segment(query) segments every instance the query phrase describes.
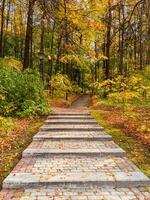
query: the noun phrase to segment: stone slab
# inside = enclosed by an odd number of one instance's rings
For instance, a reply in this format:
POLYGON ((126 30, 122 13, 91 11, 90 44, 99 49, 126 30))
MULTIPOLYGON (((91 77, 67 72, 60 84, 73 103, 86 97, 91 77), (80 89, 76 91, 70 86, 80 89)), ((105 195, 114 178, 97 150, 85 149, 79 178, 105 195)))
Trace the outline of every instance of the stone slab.
POLYGON ((55 150, 65 150, 69 152, 69 151, 73 149, 74 151, 78 150, 83 151, 87 151, 89 152, 96 149, 97 150, 102 151, 109 149, 122 149, 119 146, 112 141, 98 141, 92 140, 94 141, 88 140, 90 141, 78 140, 74 139, 70 140, 57 140, 58 139, 54 140, 38 141, 33 141, 28 147, 27 149, 37 149, 37 152, 39 149, 55 150))
POLYGON ((40 129, 40 131, 100 131, 105 129, 97 124, 92 125, 94 124, 85 125, 79 124, 80 125, 66 124, 60 124, 56 125, 43 125, 40 129))
POLYGON ((118 187, 150 186, 150 180, 134 165, 125 157, 121 158, 122 157, 100 157, 96 155, 79 155, 64 155, 58 154, 60 155, 55 155, 40 157, 34 157, 22 158, 17 165, 4 181, 4 188, 35 187, 39 185, 50 185, 54 183, 60 184, 61 183, 66 183, 70 184, 72 183, 81 184, 86 183, 97 184, 100 186, 105 186, 103 185, 118 187))
POLYGON ((0 194, 1 200, 36 200, 88 200, 149 200, 150 198, 150 193, 147 191, 150 191, 150 188, 141 187, 135 188, 136 187, 126 188, 102 187, 97 186, 99 185, 84 184, 81 186, 82 185, 72 184, 68 185, 62 184, 58 187, 57 184, 52 186, 39 187, 35 188, 18 189, 8 189, 2 190, 0 194))
POLYGON ((80 185, 85 184, 96 184, 99 186, 123 187, 130 187, 149 186, 150 188, 150 180, 145 176, 142 173, 138 172, 127 173, 121 172, 119 175, 119 172, 113 176, 108 173, 102 173, 104 172, 96 173, 98 172, 94 173, 66 173, 66 175, 65 176, 58 174, 55 176, 48 176, 42 177, 29 173, 12 173, 7 177, 3 183, 3 188, 27 188, 36 187, 40 185, 43 186, 49 186, 57 183, 58 185, 63 183, 64 184, 72 184, 72 183, 80 185), (121 175, 121 180, 117 177, 120 177, 121 175))
POLYGON ((92 120, 77 120, 73 119, 71 120, 67 119, 63 120, 57 120, 59 119, 55 120, 47 120, 43 123, 46 125, 60 125, 58 124, 64 125, 64 126, 69 124, 69 125, 73 124, 80 125, 85 125, 94 124, 98 124, 96 121, 92 120))
POLYGON ((57 150, 53 149, 49 150, 50 149, 27 149, 23 152, 22 156, 24 157, 37 156, 42 156, 42 157, 47 155, 60 154, 58 155, 63 154, 72 154, 85 155, 89 155, 106 156, 110 155, 113 156, 121 156, 119 157, 125 156, 125 151, 119 148, 113 149, 106 148, 108 149, 101 150, 95 149, 90 150, 88 149, 81 150, 83 149, 74 149, 64 150, 58 149, 60 150, 56 149, 57 150))
POLYGON ((71 116, 63 115, 57 115, 53 116, 55 115, 51 115, 46 118, 48 119, 79 119, 77 120, 84 119, 93 119, 92 116, 88 115, 90 116, 86 115, 87 116, 82 115, 78 116, 80 115, 71 115, 73 116, 69 115, 71 116))
POLYGON ((72 119, 68 118, 70 119, 60 119, 62 118, 55 119, 51 118, 53 119, 48 119, 44 122, 47 123, 54 123, 59 122, 63 123, 61 122, 65 123, 66 123, 66 122, 70 124, 70 123, 74 122, 79 123, 86 123, 84 122, 89 123, 97 123, 98 124, 96 120, 91 118, 91 119, 86 118, 84 119, 85 118, 80 119, 76 118, 78 119, 75 118, 75 119, 70 118, 72 119))
POLYGON ((55 139, 60 140, 78 140, 91 141, 95 140, 93 141, 97 140, 95 141, 111 141, 112 139, 113 138, 109 135, 102 135, 102 134, 99 136, 92 136, 84 135, 80 133, 80 135, 69 134, 67 135, 63 134, 65 135, 61 134, 62 135, 57 134, 59 135, 55 134, 57 135, 52 135, 48 133, 49 134, 44 134, 40 133, 42 134, 37 134, 33 137, 33 141, 46 140, 57 140, 55 139))
POLYGON ((50 117, 51 116, 55 116, 64 115, 67 116, 65 115, 70 116, 89 116, 91 115, 87 112, 59 112, 55 113, 51 113, 50 117))

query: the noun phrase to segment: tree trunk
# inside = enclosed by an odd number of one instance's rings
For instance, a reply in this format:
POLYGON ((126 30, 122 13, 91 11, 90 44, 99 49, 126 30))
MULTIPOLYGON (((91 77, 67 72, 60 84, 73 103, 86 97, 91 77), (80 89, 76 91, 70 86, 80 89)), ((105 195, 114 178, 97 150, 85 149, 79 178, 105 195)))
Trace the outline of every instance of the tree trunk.
POLYGON ((6 1, 4 0, 2 2, 1 15, 1 25, 0 38, 0 57, 3 57, 3 52, 4 54, 3 49, 3 42, 4 28, 4 18, 5 4, 6 1))
POLYGON ((109 0, 108 4, 109 8, 109 11, 107 19, 108 23, 107 21, 107 28, 106 43, 106 54, 107 60, 105 62, 105 78, 108 79, 109 79, 110 75, 110 54, 111 38, 111 26, 112 20, 111 5, 111 1, 109 0))
POLYGON ((6 32, 6 33, 3 39, 4 40, 3 49, 3 54, 4 56, 7 55, 7 40, 8 34, 7 36, 8 31, 8 27, 10 18, 11 2, 11 0, 9 0, 7 7, 6 21, 6 30, 5 28, 6 32))
POLYGON ((43 11, 41 19, 41 35, 40 50, 40 71, 43 84, 44 86, 44 42, 45 28, 45 22, 44 24, 45 16, 45 11, 43 11))
POLYGON ((24 54, 23 69, 24 69, 28 68, 30 65, 30 55, 31 45, 32 35, 33 21, 34 5, 36 0, 29 0, 28 14, 27 25, 26 33, 25 44, 24 54))
POLYGON ((125 20, 125 15, 124 6, 122 0, 120 0, 119 16, 119 26, 120 24, 119 31, 119 74, 121 74, 122 75, 124 71, 124 42, 125 26, 124 24, 125 20))

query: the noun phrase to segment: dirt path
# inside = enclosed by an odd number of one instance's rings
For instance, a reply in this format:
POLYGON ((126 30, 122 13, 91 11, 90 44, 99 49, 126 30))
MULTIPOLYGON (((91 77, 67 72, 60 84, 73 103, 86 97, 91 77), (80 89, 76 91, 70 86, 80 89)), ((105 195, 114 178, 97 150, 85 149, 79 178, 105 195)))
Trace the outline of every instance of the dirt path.
POLYGON ((73 109, 85 109, 87 106, 88 108, 90 97, 89 95, 82 95, 76 100, 78 101, 76 101, 68 108, 73 109))

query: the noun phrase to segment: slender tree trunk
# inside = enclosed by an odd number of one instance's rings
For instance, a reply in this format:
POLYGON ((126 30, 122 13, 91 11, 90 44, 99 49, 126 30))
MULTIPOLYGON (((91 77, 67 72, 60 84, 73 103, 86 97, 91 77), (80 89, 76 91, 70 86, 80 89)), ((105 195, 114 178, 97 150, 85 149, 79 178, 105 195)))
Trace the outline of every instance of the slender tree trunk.
POLYGON ((111 4, 110 0, 109 1, 109 5, 108 3, 109 8, 108 19, 107 18, 108 22, 107 27, 106 44, 106 54, 107 60, 105 62, 105 69, 106 67, 105 74, 105 78, 108 79, 109 79, 110 75, 110 54, 111 38, 111 29, 112 17, 111 8, 111 4))
POLYGON ((56 63, 55 74, 60 70, 60 66, 59 65, 60 61, 59 61, 61 53, 61 44, 62 38, 62 34, 60 34, 60 36, 58 40, 57 49, 57 58, 56 63))
MULTIPOLYGON (((46 15, 45 10, 41 11, 44 13, 42 13, 41 22, 41 34, 40 49, 40 71, 43 84, 44 86, 44 45, 45 47, 44 43, 45 29, 45 13, 46 15)), ((45 7, 45 0, 43 0, 43 7, 45 7)))
MULTIPOLYGON (((102 51, 105 56, 106 54, 106 42, 104 38, 104 42, 102 46, 102 51)), ((105 75, 106 67, 106 62, 107 61, 103 60, 103 67, 104 77, 102 78, 106 79, 105 75)))
POLYGON ((8 31, 8 27, 10 18, 10 14, 11 4, 11 0, 9 0, 7 9, 6 22, 6 33, 4 37, 3 50, 3 54, 4 56, 7 55, 7 40, 8 34, 7 36, 8 31))
POLYGON ((4 53, 3 55, 4 52, 2 51, 4 50, 3 47, 3 43, 4 29, 4 18, 5 4, 6 1, 4 0, 2 0, 1 16, 1 25, 0 38, 0 57, 3 57, 4 53))
POLYGON ((143 29, 142 31, 143 27, 143 18, 142 20, 143 14, 143 6, 141 6, 140 9, 140 17, 139 21, 140 19, 139 26, 139 38, 140 42, 139 40, 140 46, 140 51, 139 49, 140 53, 139 51, 140 57, 140 70, 144 69, 143 68, 143 31, 142 33, 143 29))
POLYGON ((29 0, 28 14, 27 25, 26 32, 25 45, 24 54, 23 69, 25 69, 29 67, 30 65, 30 53, 31 47, 32 31, 33 21, 34 5, 36 0, 29 0))
POLYGON ((124 43, 125 27, 124 23, 125 21, 125 17, 124 6, 122 0, 120 0, 119 16, 119 25, 120 23, 119 31, 119 61, 120 59, 119 64, 119 74, 121 74, 122 75, 124 71, 124 43))
MULTIPOLYGON (((66 6, 67 0, 62 1, 64 2, 64 36, 65 34, 64 42, 66 47, 69 43, 68 32, 68 26, 67 22, 68 24, 67 17, 67 4, 66 6)), ((69 66, 69 63, 65 63, 67 64, 64 64, 64 73, 67 74, 68 74, 69 68, 68 70, 69 66)), ((66 49, 64 49, 64 53, 67 54, 68 54, 68 50, 66 49)))
POLYGON ((49 61, 50 66, 49 67, 48 71, 49 77, 49 79, 50 81, 53 74, 53 62, 54 58, 53 57, 53 53, 54 39, 55 26, 55 22, 54 21, 52 32, 51 40, 50 51, 51 53, 49 61))

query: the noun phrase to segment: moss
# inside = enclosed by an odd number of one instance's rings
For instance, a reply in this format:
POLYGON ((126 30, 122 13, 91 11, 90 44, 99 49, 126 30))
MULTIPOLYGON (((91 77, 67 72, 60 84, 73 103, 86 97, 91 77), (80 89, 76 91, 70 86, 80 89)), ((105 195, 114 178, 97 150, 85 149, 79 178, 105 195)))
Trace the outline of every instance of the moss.
POLYGON ((93 117, 97 120, 100 125, 104 127, 106 132, 112 136, 114 141, 123 149, 126 151, 127 155, 128 158, 142 171, 149 177, 150 177, 150 167, 149 169, 150 162, 149 164, 150 158, 150 153, 148 149, 137 140, 131 137, 126 135, 121 129, 115 128, 108 123, 110 122, 105 121, 102 116, 103 116, 101 111, 93 111, 92 109, 91 113, 93 117))

